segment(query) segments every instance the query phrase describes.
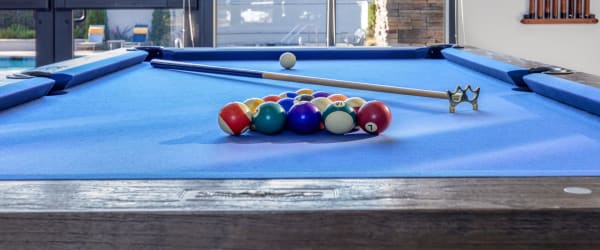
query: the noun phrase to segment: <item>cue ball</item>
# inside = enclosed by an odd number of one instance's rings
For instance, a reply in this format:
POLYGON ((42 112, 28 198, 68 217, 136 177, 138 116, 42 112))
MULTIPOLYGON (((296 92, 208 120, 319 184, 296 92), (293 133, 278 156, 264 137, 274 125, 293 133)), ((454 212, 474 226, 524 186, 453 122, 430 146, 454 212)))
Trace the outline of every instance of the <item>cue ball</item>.
POLYGON ((356 126, 356 113, 352 107, 347 103, 342 101, 338 101, 329 105, 325 110, 322 115, 322 117, 326 130, 333 134, 344 134, 349 132, 353 130, 356 126))
POLYGON ((289 52, 286 52, 280 55, 279 61, 282 67, 286 69, 291 69, 296 63, 296 57, 293 53, 289 52))
POLYGON ((251 125, 252 119, 251 113, 249 108, 244 104, 240 102, 232 102, 227 104, 220 110, 218 118, 218 123, 220 128, 225 132, 231 135, 239 135, 247 131, 251 125))
POLYGON ((392 118, 390 109, 381 101, 370 101, 361 106, 358 112, 358 122, 360 127, 367 133, 376 135, 381 133, 386 130, 389 126, 392 118))
POLYGON ((258 107, 256 113, 254 113, 252 123, 255 130, 262 133, 267 134, 274 134, 280 132, 283 128, 285 124, 286 118, 286 112, 283 107, 279 104, 274 102, 265 102, 258 107))

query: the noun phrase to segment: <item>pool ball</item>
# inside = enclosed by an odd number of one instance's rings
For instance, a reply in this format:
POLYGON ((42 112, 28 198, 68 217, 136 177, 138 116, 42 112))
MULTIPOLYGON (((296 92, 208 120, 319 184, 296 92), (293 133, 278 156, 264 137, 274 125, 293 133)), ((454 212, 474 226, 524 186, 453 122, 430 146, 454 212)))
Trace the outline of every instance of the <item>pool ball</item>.
POLYGON ((297 90, 296 93, 298 95, 306 94, 307 95, 312 95, 314 91, 310 89, 304 88, 297 90))
POLYGON ((283 98, 278 101, 277 103, 281 105, 284 109, 287 112, 285 113, 289 112, 290 108, 294 105, 294 99, 292 98, 286 97, 288 98, 283 98))
POLYGON ((311 95, 307 94, 300 94, 294 98, 294 103, 296 104, 302 102, 310 102, 310 101, 315 98, 311 95))
POLYGON ((278 95, 282 98, 287 98, 285 97, 294 98, 298 95, 294 92, 289 91, 285 92, 280 93, 280 95, 278 95))
POLYGON ((319 109, 319 110, 321 113, 333 102, 327 98, 323 97, 317 97, 310 101, 319 109))
POLYGON ((315 105, 310 102, 302 102, 292 106, 288 113, 286 125, 291 131, 301 134, 306 134, 315 132, 319 131, 321 122, 321 115, 318 109, 315 105))
POLYGON ((312 96, 316 98, 321 97, 328 97, 329 95, 329 93, 322 91, 318 91, 313 93, 312 92, 312 96))
POLYGON ((220 128, 225 132, 231 135, 239 135, 243 133, 248 130, 251 124, 252 120, 251 112, 248 107, 244 104, 240 102, 232 102, 225 105, 220 111, 218 117, 218 123, 220 128))
POLYGON ((252 113, 254 113, 259 105, 265 102, 263 99, 259 98, 248 98, 250 99, 246 99, 243 103, 249 108, 252 113))
POLYGON ((257 109, 253 116, 252 122, 254 129, 258 132, 269 134, 274 134, 280 132, 283 128, 285 124, 286 118, 286 113, 283 107, 277 103, 273 102, 267 102, 260 105, 257 109))
POLYGON ((329 105, 322 114, 322 117, 326 130, 333 134, 344 134, 349 132, 353 130, 356 126, 356 113, 352 107, 348 103, 341 101, 336 101, 329 105))
POLYGON ((355 111, 356 112, 358 112, 359 108, 367 102, 362 98, 358 97, 352 97, 345 100, 345 102, 349 104, 355 111))
POLYGON ((369 101, 362 106, 359 110, 357 116, 359 125, 362 129, 368 133, 373 134, 379 134, 383 132, 387 129, 391 122, 392 117, 390 109, 381 101, 369 101))
POLYGON ((296 57, 293 53, 289 52, 284 52, 286 53, 281 54, 279 60, 281 66, 286 69, 291 69, 296 63, 296 57))
POLYGON ((341 94, 331 94, 333 95, 329 95, 328 98, 333 102, 340 101, 344 101, 348 98, 345 95, 341 94))
POLYGON ((265 102, 276 102, 280 100, 281 98, 280 96, 276 95, 269 95, 262 98, 265 102))

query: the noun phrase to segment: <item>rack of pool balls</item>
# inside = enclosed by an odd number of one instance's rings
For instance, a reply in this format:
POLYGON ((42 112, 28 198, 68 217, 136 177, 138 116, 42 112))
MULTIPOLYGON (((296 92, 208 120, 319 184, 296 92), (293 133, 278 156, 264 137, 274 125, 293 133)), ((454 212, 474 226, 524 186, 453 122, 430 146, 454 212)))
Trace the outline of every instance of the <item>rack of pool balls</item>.
POLYGON ((218 119, 219 127, 225 132, 231 135, 241 135, 250 129, 265 134, 276 134, 287 129, 299 134, 308 134, 317 132, 324 129, 333 134, 344 134, 356 131, 358 126, 367 133, 376 135, 381 133, 387 129, 391 121, 391 111, 382 101, 367 101, 359 97, 348 98, 342 94, 330 94, 320 91, 315 92, 309 89, 301 89, 295 92, 285 92, 278 95, 269 95, 262 98, 250 98, 242 102, 231 102, 227 104, 220 110, 218 119))

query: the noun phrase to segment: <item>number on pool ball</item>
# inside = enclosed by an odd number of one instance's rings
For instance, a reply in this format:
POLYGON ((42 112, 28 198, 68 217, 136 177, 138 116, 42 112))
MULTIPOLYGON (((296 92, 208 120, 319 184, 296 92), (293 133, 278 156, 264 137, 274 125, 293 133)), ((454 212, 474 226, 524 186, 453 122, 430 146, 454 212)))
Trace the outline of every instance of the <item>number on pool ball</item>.
POLYGON ((227 104, 220 110, 218 118, 218 123, 220 128, 225 132, 232 135, 239 135, 243 133, 248 130, 251 124, 252 120, 251 112, 249 108, 244 104, 240 102, 232 102, 227 104))
POLYGON ((333 134, 344 134, 349 132, 353 130, 356 126, 356 114, 352 107, 346 103, 342 101, 337 101, 327 107, 323 113, 322 117, 326 130, 333 134))
POLYGON ((363 105, 359 110, 357 116, 359 125, 364 131, 368 133, 377 135, 383 132, 387 129, 391 122, 392 117, 390 109, 381 101, 369 101, 363 105))
POLYGON ((273 102, 267 102, 262 104, 258 107, 257 112, 253 116, 253 126, 256 131, 267 134, 274 134, 280 132, 283 128, 285 124, 286 118, 286 112, 282 106, 277 103, 273 102))

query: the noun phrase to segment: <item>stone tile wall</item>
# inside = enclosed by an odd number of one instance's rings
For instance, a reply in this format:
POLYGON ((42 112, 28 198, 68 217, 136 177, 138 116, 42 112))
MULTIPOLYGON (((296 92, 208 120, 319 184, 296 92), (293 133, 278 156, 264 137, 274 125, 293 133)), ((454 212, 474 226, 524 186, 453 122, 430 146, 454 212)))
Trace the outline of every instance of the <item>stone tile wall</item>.
POLYGON ((377 45, 382 46, 431 45, 445 42, 445 0, 374 0, 377 5, 375 31, 375 40, 377 45))

